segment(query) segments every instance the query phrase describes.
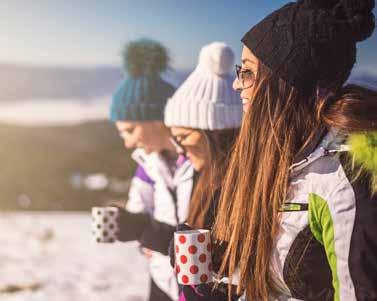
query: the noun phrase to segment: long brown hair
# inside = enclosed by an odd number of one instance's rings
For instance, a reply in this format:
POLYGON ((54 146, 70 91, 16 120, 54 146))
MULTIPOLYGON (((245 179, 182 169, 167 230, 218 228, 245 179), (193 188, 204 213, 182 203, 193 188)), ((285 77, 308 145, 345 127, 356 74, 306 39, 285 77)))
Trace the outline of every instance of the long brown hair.
POLYGON ((348 131, 359 131, 377 129, 377 93, 367 89, 352 85, 339 89, 336 94, 328 94, 320 99, 313 97, 304 97, 294 88, 271 72, 267 67, 259 63, 252 104, 244 118, 239 137, 230 161, 220 199, 220 205, 214 229, 215 238, 228 242, 220 273, 227 271, 229 278, 239 269, 240 282, 238 288, 239 293, 245 290, 248 300, 267 300, 271 294, 279 294, 280 288, 278 280, 270 269, 270 259, 279 227, 279 218, 278 211, 286 197, 289 185, 289 169, 295 158, 311 141, 322 128, 332 126, 348 131))
POLYGON ((190 226, 196 228, 202 228, 206 226, 206 218, 211 207, 214 196, 221 186, 227 169, 230 158, 230 155, 239 133, 239 129, 225 129, 227 130, 202 131, 207 141, 207 147, 209 155, 209 159, 198 176, 190 203, 189 213, 187 221, 190 226))

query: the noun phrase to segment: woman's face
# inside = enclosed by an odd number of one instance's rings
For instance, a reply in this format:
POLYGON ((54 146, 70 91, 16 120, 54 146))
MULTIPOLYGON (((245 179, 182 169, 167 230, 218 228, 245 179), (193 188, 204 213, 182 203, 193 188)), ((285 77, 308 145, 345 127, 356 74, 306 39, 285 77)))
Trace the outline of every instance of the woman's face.
POLYGON ((202 131, 187 128, 171 127, 171 133, 175 140, 181 147, 177 147, 177 152, 183 154, 183 153, 188 157, 196 171, 201 171, 206 163, 210 160, 208 140, 207 139, 202 131))
POLYGON ((124 141, 124 144, 127 149, 139 148, 143 148, 147 153, 157 152, 161 152, 163 150, 174 150, 169 140, 169 131, 162 122, 135 122, 117 121, 116 126, 120 135, 124 141))
POLYGON ((254 85, 258 69, 258 60, 246 46, 243 47, 241 62, 242 61, 241 69, 240 73, 240 77, 235 79, 233 83, 233 89, 241 92, 240 96, 242 100, 244 113, 248 110, 251 104, 252 100, 252 96, 254 91, 255 85, 254 85))

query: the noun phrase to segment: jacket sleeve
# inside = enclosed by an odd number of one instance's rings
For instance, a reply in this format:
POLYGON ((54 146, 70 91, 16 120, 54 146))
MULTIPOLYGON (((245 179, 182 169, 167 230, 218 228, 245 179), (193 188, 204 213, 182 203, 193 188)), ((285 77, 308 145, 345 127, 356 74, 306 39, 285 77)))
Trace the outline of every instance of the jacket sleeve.
POLYGON ((151 215, 153 212, 154 198, 154 181, 148 176, 143 168, 139 166, 136 171, 131 183, 128 200, 125 208, 119 208, 119 212, 120 212, 118 220, 119 231, 117 237, 119 241, 127 242, 128 241, 139 240, 143 232, 150 223, 151 219, 151 215))
POLYGON ((128 211, 123 208, 118 207, 119 211, 118 224, 119 230, 117 234, 117 240, 119 241, 126 242, 130 241, 139 240, 143 232, 148 226, 150 224, 151 218, 148 213, 132 213, 128 211))
POLYGON ((174 235, 175 227, 152 219, 150 221, 144 229, 139 240, 141 246, 161 253, 164 255, 169 255, 168 249, 169 251, 169 244, 174 235))
POLYGON ((351 238, 351 243, 349 255, 349 267, 352 280, 354 284, 356 299, 362 301, 377 300, 377 219, 377 193, 372 197, 369 188, 370 179, 361 179, 353 183, 356 202, 355 220, 351 238))
POLYGON ((129 241, 138 240, 141 246, 161 253, 164 255, 168 255, 169 242, 174 236, 175 227, 155 220, 147 213, 131 213, 123 208, 119 208, 119 222, 118 220, 119 230, 117 237, 118 241, 126 242, 129 241))
MULTIPOLYGON (((185 298, 183 300, 190 301, 228 301, 228 285, 221 283, 216 287, 214 287, 213 284, 205 284, 194 286, 186 286, 180 285, 180 296, 185 298)), ((239 299, 238 295, 232 292, 231 297, 231 301, 235 301, 239 299)), ((232 290, 236 291, 236 287, 232 285, 232 290)))
POLYGON ((323 244, 332 274, 334 293, 334 300, 355 300, 362 301, 377 300, 377 205, 377 198, 372 196, 369 187, 369 180, 365 178, 361 178, 353 182, 347 180, 339 184, 335 191, 328 195, 326 200, 319 195, 311 194, 309 198, 309 219, 312 232, 318 241, 323 244))

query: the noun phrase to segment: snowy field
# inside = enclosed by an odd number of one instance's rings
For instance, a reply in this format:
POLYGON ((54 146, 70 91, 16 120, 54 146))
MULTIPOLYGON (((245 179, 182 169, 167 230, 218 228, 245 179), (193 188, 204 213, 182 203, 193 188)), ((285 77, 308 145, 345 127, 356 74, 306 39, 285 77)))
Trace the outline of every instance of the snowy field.
POLYGON ((140 255, 136 243, 96 244, 91 239, 91 219, 89 214, 81 213, 0 213, 0 301, 7 301, 103 301, 141 301, 146 299, 149 288, 147 263, 145 258, 140 255))

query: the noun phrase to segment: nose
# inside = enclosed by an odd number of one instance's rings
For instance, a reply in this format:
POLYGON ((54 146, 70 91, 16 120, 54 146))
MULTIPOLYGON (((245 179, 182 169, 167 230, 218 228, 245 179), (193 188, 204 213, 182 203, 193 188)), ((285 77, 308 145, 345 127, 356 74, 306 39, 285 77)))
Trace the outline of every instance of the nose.
POLYGON ((125 140, 124 139, 123 144, 126 149, 127 149, 131 148, 129 147, 129 143, 125 140))
POLYGON ((181 155, 185 155, 185 150, 180 146, 176 145, 175 147, 177 154, 181 155))
POLYGON ((125 148, 128 149, 132 149, 136 147, 136 144, 131 141, 129 140, 131 139, 123 139, 123 143, 125 148))
POLYGON ((233 85, 232 86, 235 91, 240 91, 242 90, 242 86, 240 82, 237 77, 236 77, 233 82, 233 85))
POLYGON ((179 145, 181 144, 177 142, 174 137, 170 137, 169 139, 172 144, 174 147, 177 153, 177 154, 181 155, 185 155, 186 153, 186 152, 183 146, 179 145))

